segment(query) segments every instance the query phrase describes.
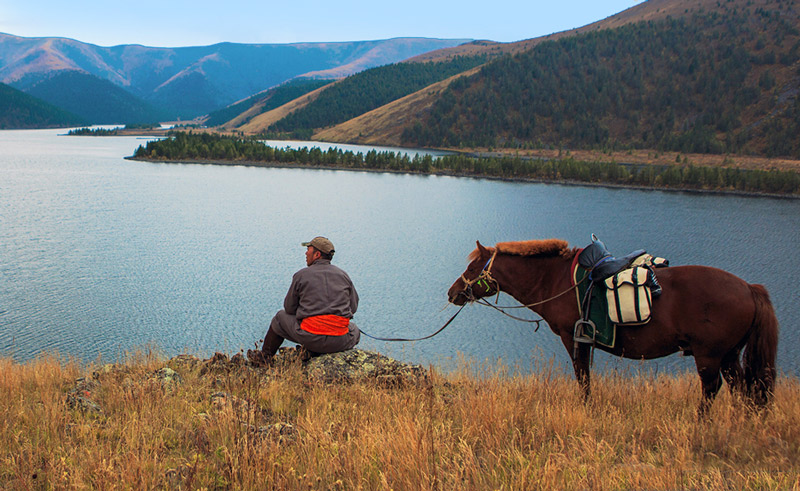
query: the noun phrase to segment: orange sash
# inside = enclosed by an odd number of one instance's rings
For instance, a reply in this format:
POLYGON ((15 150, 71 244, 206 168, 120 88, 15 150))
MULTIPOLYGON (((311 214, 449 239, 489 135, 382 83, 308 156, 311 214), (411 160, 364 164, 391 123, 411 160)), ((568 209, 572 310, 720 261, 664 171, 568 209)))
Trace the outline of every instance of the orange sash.
POLYGON ((348 328, 350 319, 336 315, 328 314, 309 317, 302 320, 300 325, 301 329, 313 334, 335 336, 342 336, 349 332, 348 328))

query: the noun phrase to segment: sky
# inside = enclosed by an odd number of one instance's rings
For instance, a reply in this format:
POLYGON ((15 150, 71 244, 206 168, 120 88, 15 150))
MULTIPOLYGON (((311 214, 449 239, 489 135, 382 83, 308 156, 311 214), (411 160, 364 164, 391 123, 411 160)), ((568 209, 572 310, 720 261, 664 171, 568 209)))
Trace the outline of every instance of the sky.
POLYGON ((157 47, 201 46, 224 42, 251 43, 338 42, 410 37, 486 39, 503 42, 518 41, 582 26, 612 15, 641 2, 641 0, 464 0, 377 0, 268 0, 257 2, 246 0, 136 0, 0 0, 0 32, 25 37, 64 37, 101 46, 136 44, 157 47))

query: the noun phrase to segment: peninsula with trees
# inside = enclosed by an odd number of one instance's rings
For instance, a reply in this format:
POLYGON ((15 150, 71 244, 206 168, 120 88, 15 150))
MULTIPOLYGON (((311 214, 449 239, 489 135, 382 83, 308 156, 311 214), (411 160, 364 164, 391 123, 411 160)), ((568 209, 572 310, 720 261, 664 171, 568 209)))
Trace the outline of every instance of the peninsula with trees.
POLYGON ((534 159, 508 156, 494 157, 480 157, 458 154, 435 157, 430 155, 410 157, 405 153, 370 151, 362 154, 333 148, 324 151, 317 147, 296 149, 271 147, 255 139, 208 133, 174 132, 168 138, 151 141, 137 148, 130 160, 272 167, 310 167, 347 170, 412 173, 532 181, 632 187, 654 189, 737 193, 744 194, 766 194, 775 196, 800 197, 800 174, 792 171, 742 169, 729 167, 628 165, 605 162, 579 161, 569 157, 550 159, 534 159))

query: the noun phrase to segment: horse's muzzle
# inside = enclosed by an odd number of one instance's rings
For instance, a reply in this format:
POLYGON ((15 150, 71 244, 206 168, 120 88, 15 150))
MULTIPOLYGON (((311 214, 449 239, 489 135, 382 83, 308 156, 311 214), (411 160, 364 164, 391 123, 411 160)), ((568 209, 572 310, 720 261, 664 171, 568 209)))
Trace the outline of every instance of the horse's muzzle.
POLYGON ((449 302, 455 305, 459 306, 463 305, 469 301, 469 296, 465 290, 457 290, 453 286, 448 292, 448 298, 449 302))

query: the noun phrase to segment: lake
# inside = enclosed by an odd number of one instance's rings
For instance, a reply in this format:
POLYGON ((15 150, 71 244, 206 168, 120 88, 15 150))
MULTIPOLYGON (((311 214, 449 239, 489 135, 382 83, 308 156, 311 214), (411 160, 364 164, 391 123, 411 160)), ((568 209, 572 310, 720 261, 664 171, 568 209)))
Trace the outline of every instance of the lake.
MULTIPOLYGON (((302 243, 319 234, 330 238, 338 250, 333 262, 349 272, 362 298, 355 322, 371 335, 385 337, 419 337, 437 330, 456 310, 446 302, 446 290, 462 272, 476 239, 489 246, 501 241, 556 237, 584 247, 594 232, 618 256, 639 248, 669 259, 672 265, 703 264, 724 269, 769 289, 781 326, 778 366, 783 373, 798 374, 800 351, 796 343, 800 285, 794 260, 800 240, 800 200, 506 182, 464 178, 323 170, 142 163, 123 160, 147 140, 130 137, 65 137, 65 130, 0 131, 0 355, 24 362, 49 351, 87 361, 115 361, 138 349, 154 347, 167 357, 186 352, 205 357, 218 350, 230 354, 251 348, 264 334, 274 312, 280 308, 293 273, 305 265, 302 243)), ((530 324, 520 323, 480 305, 467 307, 445 331, 430 340, 411 343, 388 343, 362 337, 361 348, 379 351, 402 360, 450 369, 464 360, 478 364, 499 362, 526 373, 549 359, 566 366, 569 355, 546 326, 534 333, 530 324)), ((595 370, 694 371, 693 359, 675 355, 646 363, 625 361, 597 352, 595 370)))

